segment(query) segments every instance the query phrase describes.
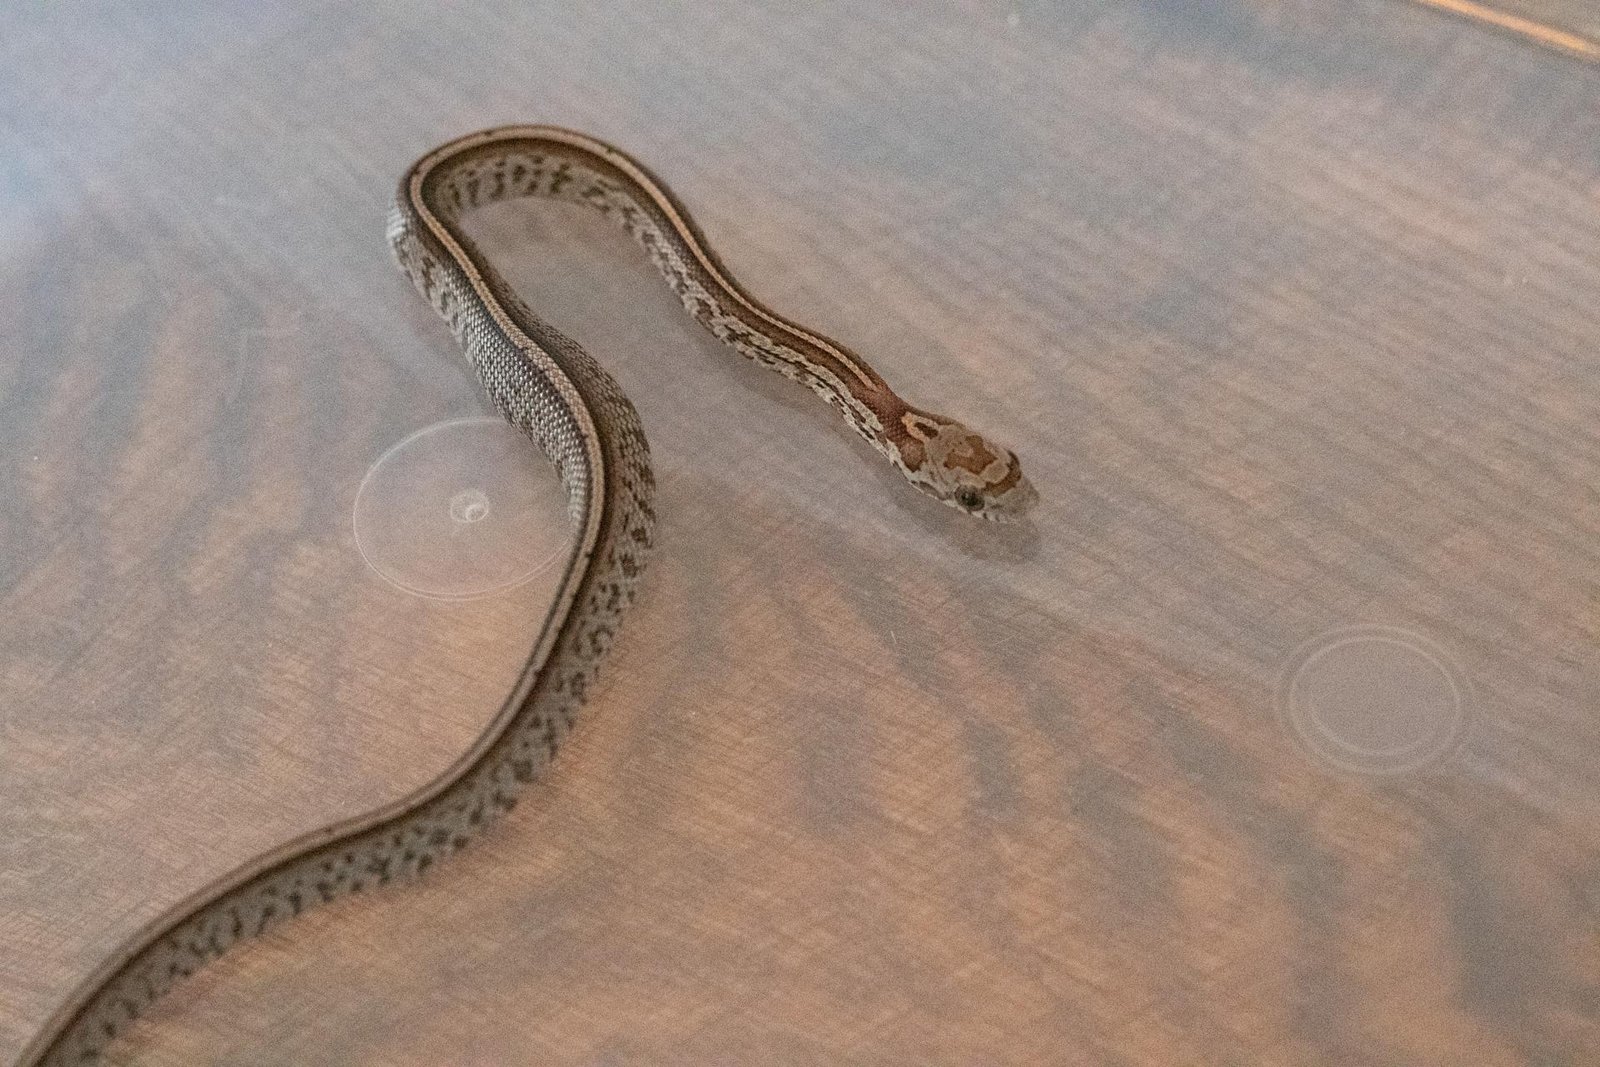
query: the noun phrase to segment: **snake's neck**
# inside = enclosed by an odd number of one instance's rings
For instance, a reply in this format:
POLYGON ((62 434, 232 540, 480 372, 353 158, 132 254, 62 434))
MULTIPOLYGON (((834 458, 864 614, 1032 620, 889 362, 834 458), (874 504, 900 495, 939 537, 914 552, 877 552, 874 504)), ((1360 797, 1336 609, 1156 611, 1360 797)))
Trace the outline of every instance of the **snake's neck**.
POLYGON ((690 315, 723 342, 750 359, 804 385, 839 412, 847 424, 893 464, 912 485, 947 504, 986 518, 1006 519, 1021 514, 1034 500, 1014 455, 952 419, 909 406, 858 354, 775 313, 743 289, 711 250, 692 218, 658 178, 621 151, 584 135, 552 127, 515 127, 488 131, 449 145, 414 167, 409 195, 423 200, 452 225, 456 215, 498 200, 528 197, 580 203, 618 222, 643 248, 690 315))
MULTIPOLYGON (((541 127, 520 129, 514 138, 487 136, 482 146, 457 148, 427 172, 415 194, 453 229, 461 216, 481 206, 507 199, 533 198, 582 204, 617 222, 643 248, 688 312, 717 338, 750 359, 804 385, 836 409, 857 432, 893 461, 900 455, 893 442, 895 421, 907 407, 868 363, 847 348, 777 315, 742 289, 710 249, 687 212, 656 179, 634 161, 606 145, 570 131, 541 127)), ((474 259, 482 260, 462 237, 474 259)))

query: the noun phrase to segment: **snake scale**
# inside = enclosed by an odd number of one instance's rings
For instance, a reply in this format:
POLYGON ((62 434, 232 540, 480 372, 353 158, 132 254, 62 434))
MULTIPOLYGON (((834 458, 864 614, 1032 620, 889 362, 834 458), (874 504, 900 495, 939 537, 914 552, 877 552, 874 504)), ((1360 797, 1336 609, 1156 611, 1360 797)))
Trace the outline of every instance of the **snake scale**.
POLYGON ((515 197, 542 197, 587 204, 619 222, 641 245, 692 316, 738 352, 812 388, 919 489, 960 510, 998 521, 1020 516, 1037 498, 1013 454, 955 421, 908 405, 857 354, 774 314, 734 281, 676 198, 641 165, 621 151, 583 134, 550 126, 514 126, 488 130, 455 140, 420 158, 402 179, 388 225, 389 242, 404 273, 448 324, 498 410, 550 458, 564 487, 576 536, 555 598, 513 692, 471 748, 425 788, 373 812, 317 830, 243 866, 177 905, 129 940, 77 989, 25 1051, 18 1067, 92 1063, 122 1028, 175 983, 240 941, 333 897, 419 874, 513 806, 519 789, 538 775, 570 728, 635 592, 653 541, 653 480, 648 447, 637 412, 610 376, 584 351, 534 314, 491 267, 458 225, 464 213, 484 204, 515 197))

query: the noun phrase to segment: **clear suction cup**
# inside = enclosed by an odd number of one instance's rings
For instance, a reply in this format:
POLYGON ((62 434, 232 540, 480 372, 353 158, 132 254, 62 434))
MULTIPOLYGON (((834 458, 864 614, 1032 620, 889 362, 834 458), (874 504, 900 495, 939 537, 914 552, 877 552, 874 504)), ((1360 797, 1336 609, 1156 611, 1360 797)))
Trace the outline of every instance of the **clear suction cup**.
POLYGON ((555 563, 569 547, 572 535, 565 494, 550 464, 526 438, 498 417, 471 417, 438 423, 416 432, 389 449, 369 470, 358 489, 352 515, 356 542, 365 561, 379 575, 409 593, 440 599, 459 600, 495 595, 525 583, 555 563))

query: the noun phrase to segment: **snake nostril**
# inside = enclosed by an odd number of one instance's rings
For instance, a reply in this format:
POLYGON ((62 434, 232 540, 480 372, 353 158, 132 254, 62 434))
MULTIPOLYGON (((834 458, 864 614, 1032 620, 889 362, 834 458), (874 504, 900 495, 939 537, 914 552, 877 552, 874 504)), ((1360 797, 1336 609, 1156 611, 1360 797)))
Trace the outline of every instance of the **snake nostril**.
POLYGON ((962 489, 956 495, 956 501, 963 507, 970 510, 977 510, 983 504, 983 499, 980 493, 972 489, 962 489))

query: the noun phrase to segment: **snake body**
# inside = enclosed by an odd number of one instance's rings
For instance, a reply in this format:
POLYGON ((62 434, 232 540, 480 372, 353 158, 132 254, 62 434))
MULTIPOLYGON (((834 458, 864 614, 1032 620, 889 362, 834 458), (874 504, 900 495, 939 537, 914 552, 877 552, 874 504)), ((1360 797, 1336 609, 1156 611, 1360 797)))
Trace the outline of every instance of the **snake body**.
POLYGON ((339 895, 419 874, 513 806, 519 789, 538 775, 569 730, 635 592, 653 541, 653 480, 647 444, 637 412, 611 377, 582 349, 536 316, 491 267, 458 225, 463 213, 496 200, 532 196, 581 202, 617 219, 644 248, 691 315, 739 352, 813 388, 918 488, 963 511, 1005 520, 1025 511, 1035 497, 1012 454, 956 422, 906 404, 857 354, 774 314, 740 287, 709 249, 696 224, 661 182, 621 151, 580 133, 545 125, 490 129, 446 144, 418 160, 402 179, 388 226, 389 242, 404 273, 448 324, 497 409, 546 453, 558 472, 577 534, 554 600, 514 690, 473 746, 427 786, 376 811, 306 834, 202 889, 136 934, 83 983, 26 1050, 19 1067, 91 1063, 124 1026, 173 985, 240 940, 339 895))

